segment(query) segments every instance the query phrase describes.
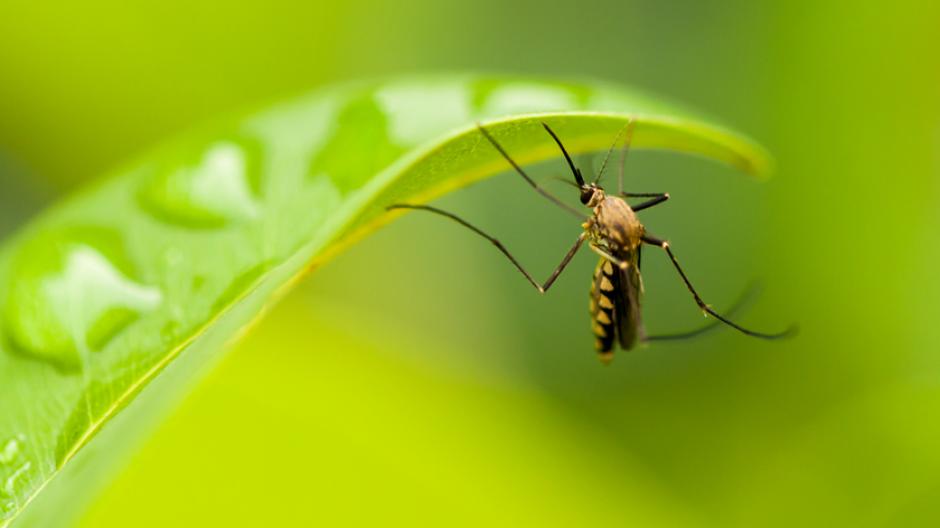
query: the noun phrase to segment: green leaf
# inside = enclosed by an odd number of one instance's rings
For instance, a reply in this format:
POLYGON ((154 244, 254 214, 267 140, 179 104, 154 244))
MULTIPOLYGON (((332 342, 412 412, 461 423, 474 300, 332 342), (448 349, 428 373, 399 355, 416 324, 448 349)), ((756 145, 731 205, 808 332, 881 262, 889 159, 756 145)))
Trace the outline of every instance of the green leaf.
POLYGON ((607 149, 631 116, 637 119, 633 148, 669 149, 722 161, 753 175, 765 175, 770 164, 764 151, 746 138, 646 96, 616 87, 470 75, 414 78, 331 87, 259 112, 214 123, 157 149, 50 210, 8 241, 0 253, 0 411, 0 524, 18 517, 24 525, 64 521, 80 507, 124 460, 136 439, 145 434, 216 358, 225 343, 237 337, 290 284, 340 248, 392 218, 384 207, 399 201, 421 202, 509 168, 474 127, 481 121, 521 165, 560 155, 539 123, 549 122, 573 154, 607 149))

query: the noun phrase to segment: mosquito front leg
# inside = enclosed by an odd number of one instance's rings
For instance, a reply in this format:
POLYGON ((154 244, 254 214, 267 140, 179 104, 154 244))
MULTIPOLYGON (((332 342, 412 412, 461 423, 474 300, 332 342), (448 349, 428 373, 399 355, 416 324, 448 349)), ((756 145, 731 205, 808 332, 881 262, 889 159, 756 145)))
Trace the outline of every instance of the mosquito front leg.
MULTIPOLYGON (((537 192, 552 202, 556 205, 577 217, 582 217, 580 212, 564 203, 558 198, 537 184, 509 155, 506 151, 482 125, 478 124, 477 126, 480 132, 524 180, 537 192)), ((567 152, 561 147, 564 154, 579 184, 583 186, 583 179, 579 170, 573 164, 567 152)), ((543 124, 557 143, 559 141, 549 127, 543 124)))
POLYGON ((629 263, 618 258, 613 255, 609 252, 603 248, 595 244, 590 244, 591 250, 611 262, 615 265, 622 269, 626 269, 629 267, 629 263))
MULTIPOLYGON (((632 116, 621 130, 617 134, 613 142, 608 150, 603 162, 592 183, 597 184, 603 176, 611 156, 621 137, 626 134, 627 138, 625 145, 630 143, 635 125, 635 120, 632 116)), ((620 177, 620 190, 622 190, 622 186, 623 166, 621 166, 620 177)))
POLYGON ((618 192, 623 193, 624 184, 623 186, 626 157, 629 152, 633 137, 635 126, 635 118, 631 117, 629 121, 625 137, 623 149, 621 151, 620 164, 618 176, 618 192))
POLYGON ((643 236, 642 241, 647 244, 660 247, 666 252, 675 268, 690 292, 693 296, 697 305, 707 314, 747 335, 765 339, 775 339, 788 336, 792 334, 794 330, 792 327, 780 333, 770 334, 753 331, 745 328, 724 317, 706 304, 697 292, 681 267, 667 242, 650 236, 643 236))
POLYGON ((668 200, 671 196, 667 193, 629 193, 623 192, 619 195, 625 198, 642 197, 651 197, 652 199, 643 202, 635 206, 631 206, 631 209, 635 212, 652 207, 668 200))
POLYGON ((545 293, 552 285, 560 274, 570 262, 586 238, 586 233, 582 233, 566 254, 560 263, 544 283, 539 284, 505 247, 498 239, 489 235, 456 215, 431 206, 423 205, 396 204, 387 207, 388 210, 399 209, 425 210, 445 217, 455 221, 490 241, 495 247, 509 259, 512 263, 540 293, 545 293))

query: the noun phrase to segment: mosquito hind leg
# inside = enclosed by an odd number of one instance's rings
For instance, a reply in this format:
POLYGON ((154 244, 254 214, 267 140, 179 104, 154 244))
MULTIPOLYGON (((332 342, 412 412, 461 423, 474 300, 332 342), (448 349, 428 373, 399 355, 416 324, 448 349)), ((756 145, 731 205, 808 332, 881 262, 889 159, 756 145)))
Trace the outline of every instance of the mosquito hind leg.
POLYGON ((452 213, 430 206, 424 205, 394 204, 386 208, 387 210, 400 209, 422 210, 434 213, 450 219, 468 228, 489 241, 512 262, 512 263, 540 293, 544 293, 549 289, 577 252, 586 238, 586 234, 582 233, 563 258, 560 263, 544 283, 539 284, 532 276, 517 260, 500 241, 452 213))
POLYGON ((665 251, 688 289, 693 296, 697 305, 708 315, 710 315, 725 324, 749 336, 765 339, 776 339, 792 335, 795 329, 792 327, 782 332, 776 333, 765 333, 753 331, 743 327, 718 313, 704 302, 693 286, 685 273, 679 264, 668 243, 668 242, 649 236, 643 236, 642 241, 647 244, 659 247, 665 251))
POLYGON ((651 197, 652 199, 640 203, 635 206, 631 206, 631 209, 636 212, 652 207, 668 200, 670 197, 669 193, 631 193, 621 192, 620 195, 625 198, 642 197, 651 197))
MULTIPOLYGON (((658 341, 669 341, 689 339, 709 332, 722 325, 722 322, 716 319, 704 325, 692 330, 667 334, 659 334, 646 336, 643 341, 645 342, 658 341)), ((753 283, 745 291, 723 315, 727 318, 733 316, 748 303, 756 294, 757 288, 753 283)))

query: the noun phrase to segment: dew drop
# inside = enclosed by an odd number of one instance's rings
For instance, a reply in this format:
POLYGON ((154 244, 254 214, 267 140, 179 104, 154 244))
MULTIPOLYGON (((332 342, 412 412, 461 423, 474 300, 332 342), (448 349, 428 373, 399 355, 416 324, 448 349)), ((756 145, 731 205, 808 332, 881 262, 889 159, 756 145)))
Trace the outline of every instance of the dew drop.
POLYGON ((19 434, 0 444, 0 465, 6 466, 15 462, 20 454, 21 445, 25 440, 25 435, 19 434))
POLYGON ((483 105, 482 112, 485 116, 495 116, 522 113, 557 111, 569 111, 579 107, 579 102, 573 94, 560 88, 544 85, 524 83, 516 83, 508 85, 503 85, 488 94, 483 105))
MULTIPOLYGON (((336 117, 336 128, 328 142, 312 160, 308 172, 311 179, 319 179, 325 175, 343 196, 359 189, 407 151, 407 147, 399 144, 389 135, 392 130, 389 122, 391 118, 369 90, 352 97, 343 107, 336 117), (369 155, 354 155, 360 152, 369 152, 369 155)), ((398 131, 409 134, 413 132, 398 131)))
POLYGON ((221 227, 232 221, 247 221, 257 218, 261 211, 256 195, 258 174, 257 159, 253 149, 230 141, 219 141, 210 145, 193 160, 183 158, 162 167, 147 182, 141 195, 141 200, 147 210, 165 221, 189 226, 206 228, 221 227))
POLYGON ((26 460, 21 450, 26 438, 24 434, 19 434, 0 444, 0 520, 5 519, 12 515, 19 505, 17 497, 17 493, 25 481, 32 464, 26 460))
POLYGON ((23 475, 31 468, 31 462, 25 462, 10 473, 3 482, 2 493, 8 497, 15 497, 17 484, 23 475))
POLYGON ((116 263, 96 247, 68 237, 39 236, 17 255, 10 286, 10 295, 4 310, 4 317, 14 349, 28 355, 50 361, 63 368, 81 367, 90 350, 100 349, 118 332, 142 313, 154 309, 161 303, 162 295, 158 289, 138 283, 128 277, 127 266, 124 262, 116 263))
POLYGON ((463 82, 444 81, 409 81, 385 86, 375 94, 375 98, 389 119, 389 137, 398 145, 417 145, 449 131, 464 126, 472 120, 471 95, 470 91, 463 82))

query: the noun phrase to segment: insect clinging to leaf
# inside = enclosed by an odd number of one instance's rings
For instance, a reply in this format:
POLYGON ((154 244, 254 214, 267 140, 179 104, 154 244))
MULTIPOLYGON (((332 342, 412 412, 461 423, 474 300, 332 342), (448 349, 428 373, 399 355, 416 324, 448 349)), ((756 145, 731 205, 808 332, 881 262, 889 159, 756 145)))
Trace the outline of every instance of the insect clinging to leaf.
MULTIPOLYGON (((703 301, 677 260, 668 242, 650 235, 635 214, 669 200, 669 193, 623 193, 624 164, 632 139, 636 122, 632 117, 617 135, 595 177, 587 182, 556 133, 545 123, 541 124, 563 154, 574 179, 573 185, 578 189, 580 202, 592 211, 582 224, 583 229, 560 263, 543 283, 537 282, 500 241, 452 213, 428 205, 394 204, 387 209, 411 209, 428 211, 448 218, 470 229, 496 246, 540 293, 546 293, 585 242, 600 258, 594 272, 590 292, 589 308, 596 349, 602 362, 609 364, 616 346, 629 351, 639 342, 690 337, 711 328, 716 324, 725 324, 748 336, 764 339, 778 339, 792 334, 793 328, 778 333, 764 333, 745 328, 716 311, 703 301), (690 332, 660 336, 647 336, 642 322, 641 309, 642 281, 640 271, 642 249, 644 245, 654 246, 664 251, 702 312, 716 319, 714 324, 690 332), (623 141, 619 177, 619 189, 616 195, 608 194, 599 184, 612 154, 622 137, 623 141), (644 198, 641 202, 632 206, 626 201, 633 198, 644 198)), ((536 191, 560 207, 583 219, 585 214, 569 206, 540 186, 518 165, 486 128, 478 124, 477 129, 523 179, 536 191)))

